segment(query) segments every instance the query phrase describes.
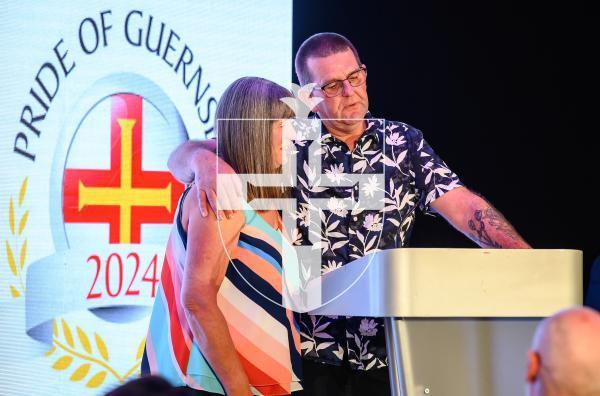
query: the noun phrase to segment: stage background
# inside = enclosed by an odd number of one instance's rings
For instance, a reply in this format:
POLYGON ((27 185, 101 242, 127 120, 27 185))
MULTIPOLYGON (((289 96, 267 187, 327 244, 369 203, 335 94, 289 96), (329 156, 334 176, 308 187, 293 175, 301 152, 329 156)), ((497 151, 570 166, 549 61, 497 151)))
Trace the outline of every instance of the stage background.
POLYGON ((167 154, 185 139, 211 137, 216 103, 226 86, 237 78, 249 75, 262 76, 289 87, 291 70, 292 1, 189 1, 151 1, 3 1, 0 13, 0 87, 0 275, 0 395, 99 395, 137 374, 151 306, 176 203, 182 188, 166 173, 167 154), (113 208, 98 208, 100 195, 113 208), (119 124, 119 119, 134 119, 134 124, 119 124), (132 201, 144 208, 130 208, 132 201), (160 43, 158 53, 150 51, 160 43))
MULTIPOLYGON (((0 97, 0 293, 0 395, 69 395, 100 394, 134 374, 147 324, 147 305, 151 302, 153 262, 168 235, 169 223, 139 225, 141 243, 117 241, 118 248, 110 250, 111 226, 89 226, 83 221, 61 221, 64 169, 111 170, 110 125, 113 95, 134 90, 143 98, 144 140, 136 143, 145 170, 164 172, 167 153, 184 138, 202 138, 211 133, 215 104, 227 83, 243 75, 259 75, 286 85, 293 77, 292 56, 305 38, 318 31, 336 31, 353 40, 369 70, 370 107, 375 116, 407 122, 422 130, 434 148, 470 187, 485 195, 535 248, 570 248, 584 250, 586 288, 591 261, 600 254, 596 190, 598 146, 592 143, 597 129, 592 101, 585 103, 584 94, 595 95, 590 85, 592 23, 583 16, 593 14, 576 5, 527 5, 505 2, 435 4, 431 2, 376 4, 354 1, 325 2, 306 0, 293 3, 286 1, 182 1, 175 4, 135 1, 123 2, 3 2, 0 14, 0 85, 3 91, 0 97), (124 20, 131 10, 142 11, 132 16, 130 30, 134 40, 138 28, 145 30, 152 15, 154 35, 165 24, 160 55, 140 46, 130 44, 125 37, 124 20), (35 79, 45 62, 51 62, 60 78, 58 88, 51 84, 53 74, 48 66, 39 76, 56 94, 50 102, 35 79), (38 119, 39 136, 18 121, 28 104, 38 119), (37 311, 28 318, 38 331, 27 332, 26 301, 56 303, 37 311), (186 44, 193 55, 186 77, 175 66, 186 44), (162 58, 170 31, 176 33, 169 56, 162 58), (198 84, 190 81, 199 66, 203 70, 198 84), (104 11, 106 25, 111 25, 104 40, 101 17, 104 11), (79 36, 80 25, 83 39, 91 53, 85 54, 79 36), (48 110, 29 93, 32 88, 48 110), (119 256, 124 276, 118 281, 119 256), (127 289, 141 295, 126 296, 127 289), (101 292, 102 298, 85 298, 101 292), (136 255, 140 268, 135 276, 136 255), (24 153, 15 152, 15 143, 24 153)), ((442 219, 419 216, 411 246, 432 247, 474 247, 472 243, 450 228, 442 219)))
MULTIPOLYGON (((592 21, 589 6, 580 1, 564 3, 496 1, 420 2, 376 2, 352 1, 324 3, 316 0, 294 2, 293 53, 308 36, 321 31, 335 31, 348 37, 355 45, 368 69, 368 94, 373 116, 406 122, 422 130, 427 141, 469 187, 481 193, 495 205, 534 248, 577 249, 584 251, 584 289, 588 287, 590 267, 595 257, 600 255, 600 218, 596 188, 599 177, 596 108, 596 92, 592 87, 592 76, 597 73, 591 56, 599 26, 592 21)), ((411 247, 474 247, 473 243, 452 228, 441 218, 419 215, 415 225, 411 247)))

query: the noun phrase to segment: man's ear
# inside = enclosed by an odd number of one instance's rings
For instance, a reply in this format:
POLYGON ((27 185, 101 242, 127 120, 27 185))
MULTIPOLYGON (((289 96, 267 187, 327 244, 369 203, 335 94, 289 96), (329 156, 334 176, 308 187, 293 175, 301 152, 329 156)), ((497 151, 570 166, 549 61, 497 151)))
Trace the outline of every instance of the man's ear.
POLYGON ((537 379, 541 366, 541 360, 540 355, 536 352, 530 349, 527 353, 527 364, 526 381, 529 383, 533 383, 537 379))

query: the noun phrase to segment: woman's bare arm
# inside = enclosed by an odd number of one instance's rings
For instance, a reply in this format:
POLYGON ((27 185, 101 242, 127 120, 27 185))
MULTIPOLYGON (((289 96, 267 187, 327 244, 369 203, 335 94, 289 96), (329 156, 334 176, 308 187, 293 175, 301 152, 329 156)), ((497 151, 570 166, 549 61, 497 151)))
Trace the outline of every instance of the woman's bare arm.
POLYGON ((232 254, 235 250, 244 221, 243 212, 239 211, 229 219, 219 222, 211 212, 207 217, 200 216, 199 209, 193 200, 184 203, 183 221, 187 223, 187 254, 181 296, 185 312, 195 339, 201 350, 221 382, 227 395, 244 396, 251 395, 249 382, 235 348, 224 317, 217 304, 217 294, 226 272, 229 261, 227 253, 232 254))

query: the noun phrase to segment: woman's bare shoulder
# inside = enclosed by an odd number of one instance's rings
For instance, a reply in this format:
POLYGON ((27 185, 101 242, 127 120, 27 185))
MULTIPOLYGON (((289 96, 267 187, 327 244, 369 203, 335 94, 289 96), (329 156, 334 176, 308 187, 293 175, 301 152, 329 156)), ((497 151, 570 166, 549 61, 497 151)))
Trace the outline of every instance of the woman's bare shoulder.
POLYGON ((203 229, 205 233, 211 230, 218 230, 222 233, 229 234, 239 233, 245 222, 244 212, 242 210, 234 211, 228 220, 226 217, 219 221, 210 209, 206 217, 202 216, 197 198, 198 190, 195 184, 192 184, 189 191, 185 197, 182 206, 181 220, 184 229, 187 233, 191 221, 194 222, 195 227, 203 229))

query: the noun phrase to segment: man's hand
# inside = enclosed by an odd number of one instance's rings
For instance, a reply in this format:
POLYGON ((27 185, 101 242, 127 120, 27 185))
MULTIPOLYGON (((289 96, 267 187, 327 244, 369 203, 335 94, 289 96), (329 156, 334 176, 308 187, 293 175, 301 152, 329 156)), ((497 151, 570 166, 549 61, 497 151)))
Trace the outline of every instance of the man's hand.
POLYGON ((192 170, 194 174, 194 181, 197 186, 197 199, 200 210, 203 217, 207 217, 209 208, 213 211, 219 220, 223 220, 223 216, 229 218, 233 215, 234 211, 242 209, 241 205, 242 199, 242 188, 240 179, 232 168, 215 154, 206 150, 201 149, 194 152, 191 157, 189 166, 192 170))
POLYGON ((230 218, 234 210, 241 209, 241 199, 242 194, 241 181, 232 168, 216 155, 216 141, 210 140, 194 141, 190 140, 182 144, 169 156, 168 165, 169 170, 176 179, 187 184, 194 181, 198 188, 197 200, 202 216, 207 217, 209 207, 220 221, 223 217, 230 218))

